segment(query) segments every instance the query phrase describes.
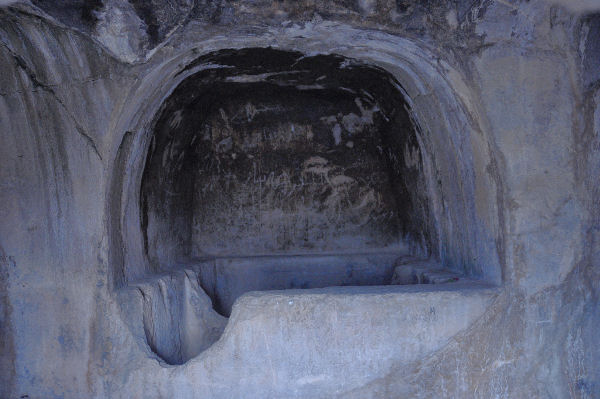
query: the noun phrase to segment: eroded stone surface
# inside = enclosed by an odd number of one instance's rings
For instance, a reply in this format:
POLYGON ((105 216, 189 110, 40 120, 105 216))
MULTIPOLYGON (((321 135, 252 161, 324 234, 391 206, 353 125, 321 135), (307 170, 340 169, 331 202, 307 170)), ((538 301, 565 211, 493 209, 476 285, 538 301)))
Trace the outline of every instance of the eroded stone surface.
POLYGON ((224 330, 227 319, 214 312, 211 300, 198 284, 198 276, 193 270, 186 270, 138 283, 121 294, 121 301, 126 303, 124 314, 133 331, 143 327, 146 341, 153 352, 170 364, 181 364, 201 353, 218 340, 224 330))
POLYGON ((402 259, 395 261, 393 274, 389 284, 396 285, 419 284, 437 284, 454 283, 460 281, 465 281, 465 276, 447 269, 442 268, 437 261, 433 259, 427 260, 415 260, 410 258, 406 260, 402 259))
POLYGON ((358 61, 337 56, 310 56, 273 49, 249 48, 208 53, 185 68, 202 68, 178 85, 162 107, 154 127, 141 187, 141 208, 145 250, 152 261, 164 266, 174 259, 192 256, 238 256, 325 251, 354 252, 384 248, 420 247, 424 253, 438 252, 431 244, 436 234, 430 213, 420 151, 409 108, 392 76, 358 61))
POLYGON ((578 17, 545 1, 506 1, 248 2, 179 2, 171 9, 134 2, 20 2, 0 9, 0 205, 0 329, 0 396, 7 397, 308 397, 379 398, 408 397, 556 397, 595 398, 600 390, 597 332, 600 328, 599 292, 600 226, 598 179, 600 169, 598 76, 595 62, 597 13, 578 17), (325 292, 313 295, 251 294, 239 301, 223 339, 181 367, 166 366, 149 348, 142 322, 133 327, 127 324, 120 291, 160 270, 146 264, 139 227, 138 196, 145 155, 145 134, 162 102, 185 76, 184 68, 202 55, 223 49, 270 46, 306 54, 337 53, 385 68, 404 86, 414 116, 422 128, 423 160, 442 262, 446 265, 503 284, 500 295, 485 300, 459 290, 447 294, 417 293, 346 295, 325 292), (420 320, 434 301, 437 319, 420 320))

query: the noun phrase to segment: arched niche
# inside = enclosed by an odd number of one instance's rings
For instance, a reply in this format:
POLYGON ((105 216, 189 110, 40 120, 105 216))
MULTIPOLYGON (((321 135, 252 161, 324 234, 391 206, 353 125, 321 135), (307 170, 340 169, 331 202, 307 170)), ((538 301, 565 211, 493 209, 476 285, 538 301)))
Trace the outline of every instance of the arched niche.
MULTIPOLYGON (((329 53, 350 57, 364 64, 380 68, 391 74, 399 84, 398 91, 402 92, 419 131, 416 138, 421 150, 435 240, 431 244, 431 252, 439 257, 444 265, 497 283, 501 281, 502 231, 501 208, 497 202, 502 189, 496 160, 493 155, 494 145, 480 128, 485 121, 478 120, 477 107, 467 86, 456 71, 443 64, 425 49, 407 40, 394 38, 398 43, 379 41, 369 46, 337 47, 333 41, 329 53)), ((117 154, 110 196, 110 235, 115 245, 111 245, 114 282, 116 286, 155 270, 144 254, 144 237, 140 223, 140 191, 144 166, 152 138, 152 131, 158 113, 166 98, 186 78, 207 68, 199 58, 196 49, 185 54, 189 62, 181 63, 182 56, 159 65, 140 85, 116 126, 126 132, 117 154)), ((315 54, 315 41, 307 40, 306 45, 287 49, 291 51, 305 50, 305 54, 315 54)), ((375 40, 358 38, 366 42, 375 40)))

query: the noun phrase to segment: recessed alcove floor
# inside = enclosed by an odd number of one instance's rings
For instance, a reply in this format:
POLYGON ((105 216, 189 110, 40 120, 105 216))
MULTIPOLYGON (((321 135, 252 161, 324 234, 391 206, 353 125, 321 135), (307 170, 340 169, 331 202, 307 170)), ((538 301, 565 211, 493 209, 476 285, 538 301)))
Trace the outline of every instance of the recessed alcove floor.
POLYGON ((411 255, 401 255, 396 251, 378 251, 351 253, 330 253, 244 256, 226 256, 198 259, 179 266, 196 272, 200 286, 211 298, 214 309, 224 316, 228 317, 236 299, 247 292, 276 290, 321 288, 336 286, 374 286, 412 284, 437 284, 445 282, 455 282, 464 277, 453 271, 445 270, 434 260, 419 259, 411 255))

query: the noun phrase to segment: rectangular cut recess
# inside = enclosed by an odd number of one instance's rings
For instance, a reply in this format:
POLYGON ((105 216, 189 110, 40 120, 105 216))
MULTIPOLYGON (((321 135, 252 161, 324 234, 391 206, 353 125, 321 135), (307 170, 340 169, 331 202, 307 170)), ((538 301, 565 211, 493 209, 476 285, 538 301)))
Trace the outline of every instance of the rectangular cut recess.
POLYGON ((197 271, 201 286, 213 300, 214 307, 223 314, 230 314, 234 301, 246 292, 291 289, 301 289, 320 288, 332 286, 352 286, 385 285, 390 284, 396 262, 403 255, 389 251, 376 253, 295 255, 239 257, 220 257, 202 260, 190 266, 197 271))

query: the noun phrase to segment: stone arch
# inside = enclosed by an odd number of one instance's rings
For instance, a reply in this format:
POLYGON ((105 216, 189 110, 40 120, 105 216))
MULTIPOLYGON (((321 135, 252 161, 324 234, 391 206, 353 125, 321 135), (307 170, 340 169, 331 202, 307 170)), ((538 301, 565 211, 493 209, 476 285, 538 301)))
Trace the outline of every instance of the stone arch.
POLYGON ((349 28, 345 31, 339 28, 335 31, 350 35, 355 45, 348 47, 328 36, 328 46, 324 48, 321 38, 327 35, 327 30, 314 29, 304 40, 293 40, 284 34, 278 39, 267 37, 249 39, 241 37, 231 38, 226 44, 217 40, 206 45, 204 49, 193 48, 184 50, 158 65, 140 81, 114 127, 118 131, 126 132, 118 149, 109 196, 109 233, 113 284, 118 286, 152 271, 143 255, 138 202, 141 177, 149 143, 149 132, 161 104, 182 81, 202 69, 203 65, 193 65, 193 61, 200 56, 222 48, 241 48, 260 45, 309 54, 336 54, 379 67, 391 73, 399 81, 412 110, 413 117, 421 128, 420 144, 422 148, 438 239, 436 251, 444 265, 496 283, 502 281, 502 207, 500 203, 502 188, 494 152, 494 144, 483 130, 474 95, 462 79, 460 73, 421 43, 380 33, 355 31, 349 28))

